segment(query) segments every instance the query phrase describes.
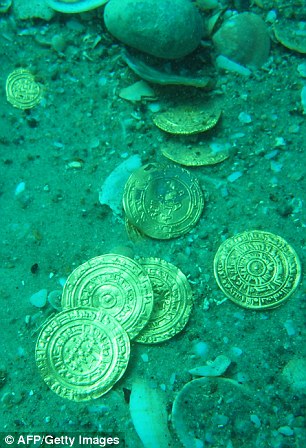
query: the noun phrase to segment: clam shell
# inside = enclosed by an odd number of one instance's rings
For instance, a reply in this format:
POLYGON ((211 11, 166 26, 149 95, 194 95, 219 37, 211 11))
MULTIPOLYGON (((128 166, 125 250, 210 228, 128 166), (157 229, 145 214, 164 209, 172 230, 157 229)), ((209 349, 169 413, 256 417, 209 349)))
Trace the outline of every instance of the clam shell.
POLYGON ((234 16, 224 22, 218 31, 214 34, 213 39, 214 45, 217 52, 238 63, 247 66, 258 68, 262 66, 268 59, 270 48, 270 39, 267 25, 259 16, 253 13, 245 12, 234 16))
POLYGON ((99 7, 105 4, 109 0, 46 0, 47 5, 56 11, 64 13, 76 13, 85 12, 99 7))

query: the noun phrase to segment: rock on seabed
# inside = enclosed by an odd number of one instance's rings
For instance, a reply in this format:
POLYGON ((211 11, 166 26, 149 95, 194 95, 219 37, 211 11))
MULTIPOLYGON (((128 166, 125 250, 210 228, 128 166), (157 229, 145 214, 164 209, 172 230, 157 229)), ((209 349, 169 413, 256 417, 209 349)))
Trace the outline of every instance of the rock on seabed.
POLYGON ((110 0, 105 7, 104 16, 105 24, 108 30, 112 35, 125 44, 151 55, 162 58, 169 59, 174 59, 186 56, 195 50, 199 44, 203 34, 203 24, 201 16, 195 5, 188 0, 110 0))

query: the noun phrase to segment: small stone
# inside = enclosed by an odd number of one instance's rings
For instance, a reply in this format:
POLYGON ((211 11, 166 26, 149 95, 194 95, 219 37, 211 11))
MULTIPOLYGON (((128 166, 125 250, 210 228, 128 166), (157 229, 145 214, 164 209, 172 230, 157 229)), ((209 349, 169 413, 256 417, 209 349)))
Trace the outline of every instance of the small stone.
POLYGON ((283 435, 286 436, 291 436, 295 433, 294 432, 289 426, 283 426, 279 428, 278 427, 278 432, 283 435))
POLYGON ((201 16, 195 5, 188 0, 123 0, 110 0, 106 5, 104 12, 104 19, 106 27, 111 34, 123 43, 139 50, 157 57, 169 59, 181 58, 189 54, 197 48, 203 35, 203 24, 201 16))
POLYGON ((48 294, 47 289, 41 289, 41 290, 33 294, 30 298, 30 300, 31 304, 38 308, 41 308, 45 306, 47 301, 47 296, 48 294))

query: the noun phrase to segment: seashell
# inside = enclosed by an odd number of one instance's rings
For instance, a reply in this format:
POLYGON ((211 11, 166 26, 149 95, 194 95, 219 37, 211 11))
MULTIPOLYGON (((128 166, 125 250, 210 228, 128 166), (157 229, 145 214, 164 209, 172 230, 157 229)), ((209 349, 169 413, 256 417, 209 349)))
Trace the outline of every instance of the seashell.
POLYGON ((105 4, 109 0, 46 0, 47 5, 56 11, 64 13, 79 13, 88 11, 99 7, 105 4))
POLYGON ((236 15, 225 21, 217 32, 213 36, 213 41, 217 52, 222 55, 242 65, 258 68, 262 66, 268 59, 270 48, 270 39, 267 25, 259 16, 253 13, 246 12, 236 15))
POLYGON ((130 401, 130 410, 132 421, 137 433, 143 444, 144 448, 170 448, 174 446, 167 426, 168 416, 167 417, 166 407, 162 396, 162 392, 156 389, 151 388, 145 381, 137 380, 133 383, 130 401))
POLYGON ((273 28, 276 40, 282 44, 282 45, 291 50, 302 54, 306 54, 306 22, 297 22, 293 20, 286 20, 282 19, 284 20, 279 20, 274 24, 273 28))

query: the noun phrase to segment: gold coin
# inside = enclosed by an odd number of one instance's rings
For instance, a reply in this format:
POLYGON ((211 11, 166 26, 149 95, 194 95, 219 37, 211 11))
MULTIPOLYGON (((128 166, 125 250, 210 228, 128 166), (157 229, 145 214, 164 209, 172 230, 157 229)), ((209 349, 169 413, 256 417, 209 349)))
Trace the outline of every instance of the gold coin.
POLYGON ((153 118, 153 121, 156 126, 166 132, 173 134, 177 134, 190 135, 200 133, 208 130, 214 127, 220 119, 221 111, 214 106, 206 106, 206 108, 195 106, 197 105, 190 105, 186 106, 180 106, 174 107, 164 112, 157 113, 153 118))
POLYGON ((46 322, 42 329, 37 340, 35 356, 38 368, 44 380, 53 391, 62 397, 75 401, 85 401, 97 398, 109 391, 124 373, 128 364, 130 353, 130 345, 128 336, 117 320, 102 310, 86 307, 62 311, 46 322))
POLYGON ((176 141, 174 145, 169 142, 162 149, 162 154, 169 159, 173 161, 182 165, 189 166, 196 166, 213 165, 221 162, 225 160, 229 157, 229 152, 227 148, 221 150, 215 151, 208 146, 194 145, 181 145, 176 141))
POLYGON ((188 232, 196 223, 199 219, 203 210, 204 204, 203 194, 196 178, 192 176, 190 172, 176 165, 171 166, 154 163, 150 163, 134 171, 126 183, 123 198, 123 206, 128 220, 143 233, 153 238, 162 239, 168 239, 178 237, 188 232))
POLYGON ((40 85, 36 82, 34 77, 32 73, 27 70, 21 68, 13 71, 8 77, 6 83, 6 92, 7 100, 15 107, 23 110, 32 108, 41 102, 42 92, 40 85))
POLYGON ((256 231, 247 231, 230 238, 223 242, 216 253, 214 261, 214 272, 217 283, 227 297, 242 307, 256 309, 272 308, 278 306, 294 292, 298 285, 301 274, 301 267, 297 254, 293 249, 283 238, 268 232, 254 230, 256 231))
POLYGON ((134 340, 138 342, 152 344, 162 342, 171 338, 181 331, 187 323, 191 312, 193 303, 191 287, 186 277, 177 267, 170 263, 158 258, 143 258, 138 261, 144 268, 149 276, 153 286, 154 298, 154 305, 151 317, 147 325, 138 335, 134 340))
POLYGON ((62 297, 62 308, 73 308, 81 306, 90 306, 102 309, 118 320, 121 325, 127 332, 130 338, 134 338, 147 323, 150 317, 153 307, 153 293, 150 279, 141 266, 133 260, 122 255, 112 254, 105 254, 89 260, 75 269, 69 276, 64 286, 62 297))

